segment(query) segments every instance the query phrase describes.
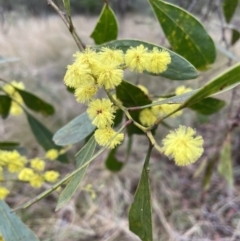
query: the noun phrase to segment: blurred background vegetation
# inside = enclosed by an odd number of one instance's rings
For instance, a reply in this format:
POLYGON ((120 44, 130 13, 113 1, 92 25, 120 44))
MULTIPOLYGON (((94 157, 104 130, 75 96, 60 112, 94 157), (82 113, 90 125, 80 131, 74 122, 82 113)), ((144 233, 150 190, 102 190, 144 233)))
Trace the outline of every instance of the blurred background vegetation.
MULTIPOLYGON (((211 155, 216 149, 216 143, 221 136, 221 132, 226 126, 228 111, 227 106, 221 112, 209 117, 197 115, 189 110, 185 110, 183 116, 173 120, 169 120, 168 124, 175 127, 180 124, 193 125, 205 139, 205 156, 195 164, 184 168, 178 167, 153 151, 150 170, 153 207, 154 231, 154 240, 159 241, 173 240, 204 241, 213 240, 220 241, 234 241, 240 240, 239 232, 240 228, 240 157, 239 153, 240 145, 239 130, 236 131, 232 139, 232 154, 234 166, 234 176, 235 180, 233 193, 229 194, 225 181, 214 171, 208 190, 202 190, 203 171, 210 159, 211 155)), ((47 0, 0 0, 0 56, 7 58, 15 57, 19 60, 0 65, 1 77, 7 80, 16 80, 25 82, 26 89, 35 93, 54 105, 57 113, 51 117, 35 116, 40 120, 50 129, 54 132, 85 110, 84 106, 76 103, 74 96, 67 91, 62 81, 66 70, 66 66, 72 62, 72 55, 77 51, 77 47, 61 20, 47 4, 47 0)), ((26 210, 20 212, 21 217, 37 234, 43 241, 140 241, 128 230, 127 213, 138 183, 147 146, 145 137, 139 136, 133 144, 133 152, 123 170, 119 173, 112 173, 105 168, 104 162, 107 152, 100 156, 91 164, 79 190, 69 204, 58 213, 54 213, 58 193, 54 193, 39 203, 26 210), (96 195, 95 200, 88 190, 89 184, 96 195)), ((109 1, 119 18, 119 38, 131 38, 144 40, 169 47, 167 42, 146 0, 114 0, 109 1)), ((197 88, 228 67, 229 63, 228 57, 234 55, 240 57, 240 46, 239 42, 223 54, 219 49, 216 63, 205 72, 201 72, 198 79, 182 82, 147 76, 140 78, 126 73, 126 79, 147 85, 152 94, 170 93, 177 86, 184 84, 193 88, 197 88)), ((217 13, 217 5, 220 1, 212 1, 176 0, 169 1, 189 10, 201 20, 219 48, 226 48, 221 41, 222 28, 217 13)), ((71 0, 74 26, 85 44, 93 44, 93 40, 89 37, 94 28, 103 4, 102 0, 71 0)), ((19 141, 26 149, 29 157, 43 154, 43 149, 35 142, 24 115, 19 117, 10 117, 5 121, 0 119, 0 131, 1 141, 19 141)), ((12 206, 16 206, 33 197, 45 189, 33 191, 27 186, 13 184, 14 193, 6 200, 12 206)), ((75 168, 74 155, 85 143, 76 144, 69 155, 71 162, 67 165, 53 163, 51 167, 60 171, 63 176, 75 168)), ((232 22, 240 30, 239 8, 232 22)), ((159 139, 169 131, 161 126, 161 130, 157 134, 159 139)), ((230 92, 219 97, 230 103, 230 92)), ((121 148, 117 155, 119 159, 124 158, 125 150, 121 148)), ((239 108, 239 97, 234 102, 233 108, 239 108)), ((226 37, 230 39, 231 32, 227 28, 226 37)), ((57 0, 58 5, 62 7, 62 0, 57 0)))

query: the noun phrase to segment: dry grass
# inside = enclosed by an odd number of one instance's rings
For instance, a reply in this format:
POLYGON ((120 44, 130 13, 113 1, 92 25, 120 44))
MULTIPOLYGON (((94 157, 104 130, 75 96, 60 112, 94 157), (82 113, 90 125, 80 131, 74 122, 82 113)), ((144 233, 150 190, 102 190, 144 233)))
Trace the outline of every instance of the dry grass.
MULTIPOLYGON (((139 241, 137 237, 128 230, 127 213, 139 180, 145 152, 147 147, 145 138, 137 137, 134 143, 131 157, 123 170, 116 174, 111 173, 104 167, 104 160, 106 153, 98 157, 89 168, 80 188, 66 207, 58 213, 54 213, 54 209, 57 199, 58 193, 53 194, 27 210, 20 212, 22 218, 37 234, 43 241, 139 241), (92 199, 90 193, 83 190, 90 182, 97 195, 96 199, 92 199)), ((227 195, 225 184, 217 174, 213 175, 212 184, 208 193, 202 193, 201 182, 202 174, 194 180, 193 176, 200 162, 187 168, 180 168, 175 166, 154 151, 152 156, 150 169, 153 209, 154 231, 154 241, 178 241, 182 240, 193 241, 227 240, 232 241, 240 239, 240 212, 240 189, 237 182, 231 197, 227 195)), ((1 76, 6 79, 15 79, 24 81, 28 89, 43 97, 48 101, 53 103, 57 111, 55 116, 47 118, 38 117, 52 130, 56 130, 84 110, 83 106, 76 104, 75 99, 66 91, 62 81, 66 65, 71 62, 73 53, 77 50, 75 45, 60 19, 56 15, 45 19, 21 18, 14 21, 10 17, 7 23, 8 31, 0 35, 0 52, 3 57, 18 57, 21 61, 0 66, 1 76)), ((136 15, 128 16, 120 23, 120 38, 135 38, 157 43, 163 42, 163 38, 157 23, 151 18, 136 15)), ((19 141, 29 149, 29 155, 43 152, 33 139, 24 116, 15 118, 11 118, 1 123, 0 134, 4 140, 12 140, 19 141)), ((212 118, 209 124, 201 125, 200 129, 206 140, 206 156, 212 152, 211 147, 219 136, 219 128, 223 126, 224 121, 215 122, 225 116, 223 112, 212 118)), ((80 16, 73 19, 78 32, 86 44, 93 44, 89 36, 98 18, 80 16)), ((176 81, 170 83, 163 80, 156 82, 154 78, 147 77, 139 82, 147 81, 149 89, 154 93, 165 92, 172 89, 180 83, 176 81)), ((26 187, 19 187, 15 186, 16 194, 8 199, 9 204, 16 205, 32 197, 39 192, 34 193, 26 187), (21 189, 21 194, 16 193, 21 189)), ((220 71, 219 66, 226 62, 226 58, 219 54, 218 61, 213 67, 215 71, 205 73, 197 80, 189 83, 192 87, 196 87, 220 71)), ((200 127, 198 120, 190 111, 186 111, 185 115, 171 124, 175 125, 182 123, 193 124, 200 127)), ((74 163, 65 166, 58 163, 56 167, 63 175, 74 169, 74 163)), ((220 36, 215 30, 217 25, 213 22, 208 26, 216 39, 220 36)), ((239 167, 235 167, 235 178, 239 178, 239 167)), ((118 153, 120 159, 124 157, 124 149, 118 153)), ((74 148, 72 154, 81 147, 81 143, 74 148)), ((160 136, 167 131, 162 128, 158 135, 160 136)), ((129 76, 135 82, 137 77, 129 76)), ((234 48, 238 49, 239 44, 234 48)))

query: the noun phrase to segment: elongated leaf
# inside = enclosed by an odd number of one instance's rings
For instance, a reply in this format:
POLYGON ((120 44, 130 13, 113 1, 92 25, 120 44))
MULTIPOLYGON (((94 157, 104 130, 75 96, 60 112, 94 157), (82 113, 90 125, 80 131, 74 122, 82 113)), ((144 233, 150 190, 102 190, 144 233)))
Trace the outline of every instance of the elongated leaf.
POLYGON ((195 103, 207 97, 222 91, 224 89, 239 82, 240 82, 240 64, 236 64, 236 65, 230 68, 223 73, 216 77, 211 81, 206 84, 198 91, 192 96, 184 103, 184 106, 190 106, 195 103))
POLYGON ((147 154, 143 168, 140 180, 134 197, 134 201, 131 206, 129 212, 129 229, 134 233, 139 236, 142 241, 151 241, 153 240, 152 229, 152 215, 151 198, 149 181, 148 168, 151 150, 151 147, 150 147, 147 154))
POLYGON ((15 142, 0 142, 0 150, 11 150, 17 148, 19 145, 19 143, 15 142))
MULTIPOLYGON (((131 107, 145 105, 151 104, 152 101, 146 96, 142 90, 135 85, 130 83, 126 81, 122 81, 122 82, 118 87, 117 85, 116 92, 117 98, 122 102, 124 106, 129 107, 131 107)), ((144 134, 141 130, 134 125, 132 124, 131 124, 127 126, 127 129, 128 135, 137 134, 144 134)), ((134 111, 130 113, 132 117, 135 121, 140 122, 139 119, 139 115, 141 110, 137 110, 139 111, 134 111)))
POLYGON ((0 200, 0 233, 3 237, 5 241, 39 241, 39 240, 33 232, 15 215, 4 201, 0 200))
MULTIPOLYGON (((52 149, 59 149, 62 147, 57 146, 52 140, 53 134, 40 122, 30 114, 26 112, 28 122, 35 137, 38 143, 43 147, 45 151, 52 149)), ((68 162, 66 155, 62 155, 57 159, 60 160, 62 162, 68 162)))
POLYGON ((70 7, 70 0, 63 0, 63 3, 66 10, 68 16, 72 15, 71 14, 70 7))
POLYGON ((218 166, 218 171, 223 177, 226 181, 228 185, 228 187, 231 191, 233 189, 233 185, 234 181, 233 172, 232 160, 231 153, 231 144, 229 140, 227 140, 224 144, 223 148, 221 149, 220 158, 218 166))
POLYGON ((238 4, 238 0, 224 0, 223 5, 223 12, 227 23, 228 21, 228 24, 231 20, 233 16, 238 4))
POLYGON ((216 50, 213 41, 204 28, 200 22, 192 15, 186 11, 172 4, 158 0, 149 0, 152 7, 159 22, 160 23, 165 34, 174 51, 175 51, 181 55, 193 64, 196 68, 201 69, 205 69, 211 64, 215 61, 216 55, 216 50))
POLYGON ((190 109, 194 110, 204 115, 209 115, 213 114, 217 112, 225 106, 225 101, 220 100, 215 98, 208 97, 208 98, 202 100, 190 106, 190 109))
POLYGON ((96 44, 102 44, 112 40, 114 40, 117 38, 118 32, 118 27, 116 18, 113 11, 109 6, 108 4, 105 4, 100 15, 98 22, 92 34, 91 33, 91 38, 93 38, 96 44))
POLYGON ((0 95, 0 115, 1 115, 3 119, 7 118, 7 117, 9 114, 10 109, 11 105, 11 98, 5 95, 0 95))
POLYGON ((94 131, 95 127, 92 124, 88 117, 87 113, 85 112, 75 118, 66 125, 60 129, 55 133, 53 137, 53 141, 58 145, 62 146, 79 142, 83 140, 90 134, 94 131))
MULTIPOLYGON (((56 211, 63 207, 71 198, 77 189, 82 179, 85 174, 87 167, 88 169, 89 164, 82 169, 73 176, 65 188, 60 195, 58 201, 56 209, 56 211)), ((85 163, 89 161, 93 154, 96 146, 96 143, 93 135, 88 142, 86 144, 76 155, 76 164, 77 168, 85 164, 85 163)))
POLYGON ((124 163, 119 161, 115 156, 115 155, 117 148, 115 148, 110 151, 108 156, 105 162, 106 167, 111 171, 113 172, 117 172, 121 170, 124 165, 124 163))
POLYGON ((231 46, 232 45, 233 45, 239 40, 240 36, 240 32, 238 30, 234 29, 232 29, 231 46))
POLYGON ((39 112, 44 115, 52 115, 54 112, 54 107, 48 103, 44 101, 38 97, 24 90, 22 90, 15 88, 21 96, 26 106, 30 109, 36 112, 39 112))
MULTIPOLYGON (((197 78, 198 74, 194 66, 185 59, 179 55, 167 49, 166 50, 168 51, 171 57, 171 62, 168 66, 167 70, 159 75, 169 79, 176 80, 187 80, 197 78)), ((151 50, 155 47, 156 47, 161 50, 162 49, 166 49, 157 45, 142 41, 138 40, 131 40, 125 39, 127 40, 118 40, 110 42, 99 46, 95 49, 99 49, 102 47, 106 47, 120 49, 124 52, 126 52, 130 47, 134 47, 138 46, 142 44, 142 45, 150 50, 151 50)), ((153 74, 151 75, 155 75, 157 74, 153 74)), ((150 74, 152 73, 147 73, 150 74)))
POLYGON ((218 157, 216 154, 215 156, 213 156, 209 161, 208 159, 208 164, 207 164, 203 178, 202 183, 203 188, 205 191, 209 189, 212 175, 213 173, 214 167, 218 157))

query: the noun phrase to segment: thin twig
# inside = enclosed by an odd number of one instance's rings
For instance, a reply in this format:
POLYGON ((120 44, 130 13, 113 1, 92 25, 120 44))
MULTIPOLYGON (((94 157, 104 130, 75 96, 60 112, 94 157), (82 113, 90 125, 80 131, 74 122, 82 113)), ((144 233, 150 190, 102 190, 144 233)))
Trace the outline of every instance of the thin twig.
POLYGON ((71 20, 71 18, 69 15, 69 19, 67 19, 65 13, 62 12, 55 3, 51 0, 47 0, 48 5, 52 6, 54 9, 62 19, 64 23, 68 29, 76 43, 80 51, 83 51, 85 49, 85 45, 82 42, 80 38, 76 32, 71 20))

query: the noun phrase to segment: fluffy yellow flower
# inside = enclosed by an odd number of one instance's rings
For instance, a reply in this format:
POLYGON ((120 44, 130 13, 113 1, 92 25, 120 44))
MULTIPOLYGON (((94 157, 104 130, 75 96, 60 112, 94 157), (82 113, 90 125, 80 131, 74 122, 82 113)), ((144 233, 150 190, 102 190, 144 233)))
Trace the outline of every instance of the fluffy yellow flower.
POLYGON ((51 149, 47 151, 45 155, 46 158, 50 160, 56 160, 57 159, 59 155, 59 151, 55 149, 51 149))
POLYGON ((169 53, 165 50, 159 50, 158 48, 154 47, 152 51, 153 52, 148 53, 148 57, 149 57, 148 61, 146 63, 146 70, 152 73, 158 74, 163 72, 166 71, 168 64, 172 63, 171 62, 171 57, 169 53))
POLYGON ((75 91, 75 95, 77 102, 84 103, 89 101, 94 97, 98 90, 97 84, 96 86, 94 79, 93 81, 82 85, 78 88, 75 91))
POLYGON ((180 86, 176 88, 175 93, 177 95, 185 94, 186 93, 192 91, 192 88, 187 88, 184 86, 180 86))
POLYGON ((9 193, 10 193, 8 189, 4 187, 1 187, 0 185, 0 200, 4 200, 9 193))
POLYGON ((111 127, 106 127, 108 128, 100 129, 96 130, 94 135, 95 139, 100 146, 106 146, 112 149, 118 145, 122 142, 124 138, 124 134, 122 133, 118 133, 114 131, 111 127), (112 141, 109 143, 110 139, 112 141))
POLYGON ((153 125, 157 118, 156 115, 155 116, 151 109, 147 108, 145 109, 143 109, 140 113, 139 117, 140 121, 143 125, 148 127, 153 125))
POLYGON ((54 182, 58 179, 59 175, 59 173, 55 171, 47 171, 46 173, 45 171, 44 177, 46 181, 50 182, 54 182))
POLYGON ((32 187, 36 188, 40 188, 44 182, 44 178, 39 174, 35 173, 31 179, 30 178, 29 183, 32 187))
POLYGON ((90 80, 92 79, 91 72, 91 71, 86 64, 74 63, 71 65, 69 65, 68 64, 66 73, 64 77, 64 84, 70 87, 77 88, 82 85, 80 84, 86 83, 90 80))
POLYGON ((193 163, 199 159, 203 152, 203 138, 200 136, 196 136, 196 131, 193 129, 189 127, 184 126, 180 126, 179 128, 174 131, 170 131, 170 132, 163 140, 163 146, 162 151, 163 149, 164 154, 175 161, 176 165, 183 166, 193 163))
POLYGON ((112 64, 108 64, 110 65, 103 65, 98 69, 97 74, 97 82, 100 87, 104 87, 103 86, 107 89, 112 89, 119 85, 122 81, 123 77, 123 70, 121 69, 116 68, 116 66, 112 64))
POLYGON ((27 161, 25 157, 20 155, 16 150, 10 152, 5 156, 7 157, 6 160, 8 164, 7 163, 8 167, 8 171, 12 173, 18 172, 22 170, 24 167, 27 161))
POLYGON ((140 84, 136 86, 141 89, 144 93, 146 95, 148 95, 149 94, 148 89, 144 86, 140 84))
POLYGON ((32 168, 38 171, 43 171, 45 167, 45 161, 39 158, 35 158, 31 160, 31 168, 32 168))
POLYGON ((32 169, 28 168, 23 168, 25 169, 22 169, 18 175, 18 179, 22 181, 29 181, 34 175, 34 173, 32 169))
MULTIPOLYGON (((180 107, 181 104, 164 104, 160 105, 154 106, 152 108, 152 112, 158 117, 163 117, 169 114, 175 110, 180 107)), ((170 116, 173 118, 181 115, 182 114, 182 110, 178 111, 172 115, 170 116)), ((161 97, 159 100, 163 100, 161 97)))
POLYGON ((113 104, 109 99, 105 99, 99 100, 101 99, 98 99, 91 101, 87 110, 89 117, 92 121, 93 125, 97 126, 99 128, 105 128, 105 127, 110 125, 113 123, 115 108, 114 109, 113 104))
POLYGON ((2 235, 1 234, 0 232, 0 241, 5 241, 2 235))
POLYGON ((11 84, 7 84, 3 86, 3 90, 9 95, 13 98, 10 109, 10 114, 15 115, 19 115, 23 112, 22 107, 18 104, 22 104, 24 103, 22 98, 20 94, 18 93, 14 87, 18 88, 19 89, 23 90, 25 87, 23 83, 24 82, 19 82, 13 81, 9 83, 11 84))
POLYGON ((124 55, 122 50, 112 49, 106 47, 102 47, 104 48, 101 48, 101 52, 98 53, 98 57, 101 62, 108 65, 109 64, 113 64, 113 63, 119 66, 120 65, 124 64, 124 55))
POLYGON ((134 48, 132 47, 129 49, 128 49, 125 55, 125 60, 126 64, 130 69, 132 71, 136 71, 140 73, 142 73, 146 68, 146 64, 148 60, 148 49, 143 46, 144 45, 140 45, 134 48))

